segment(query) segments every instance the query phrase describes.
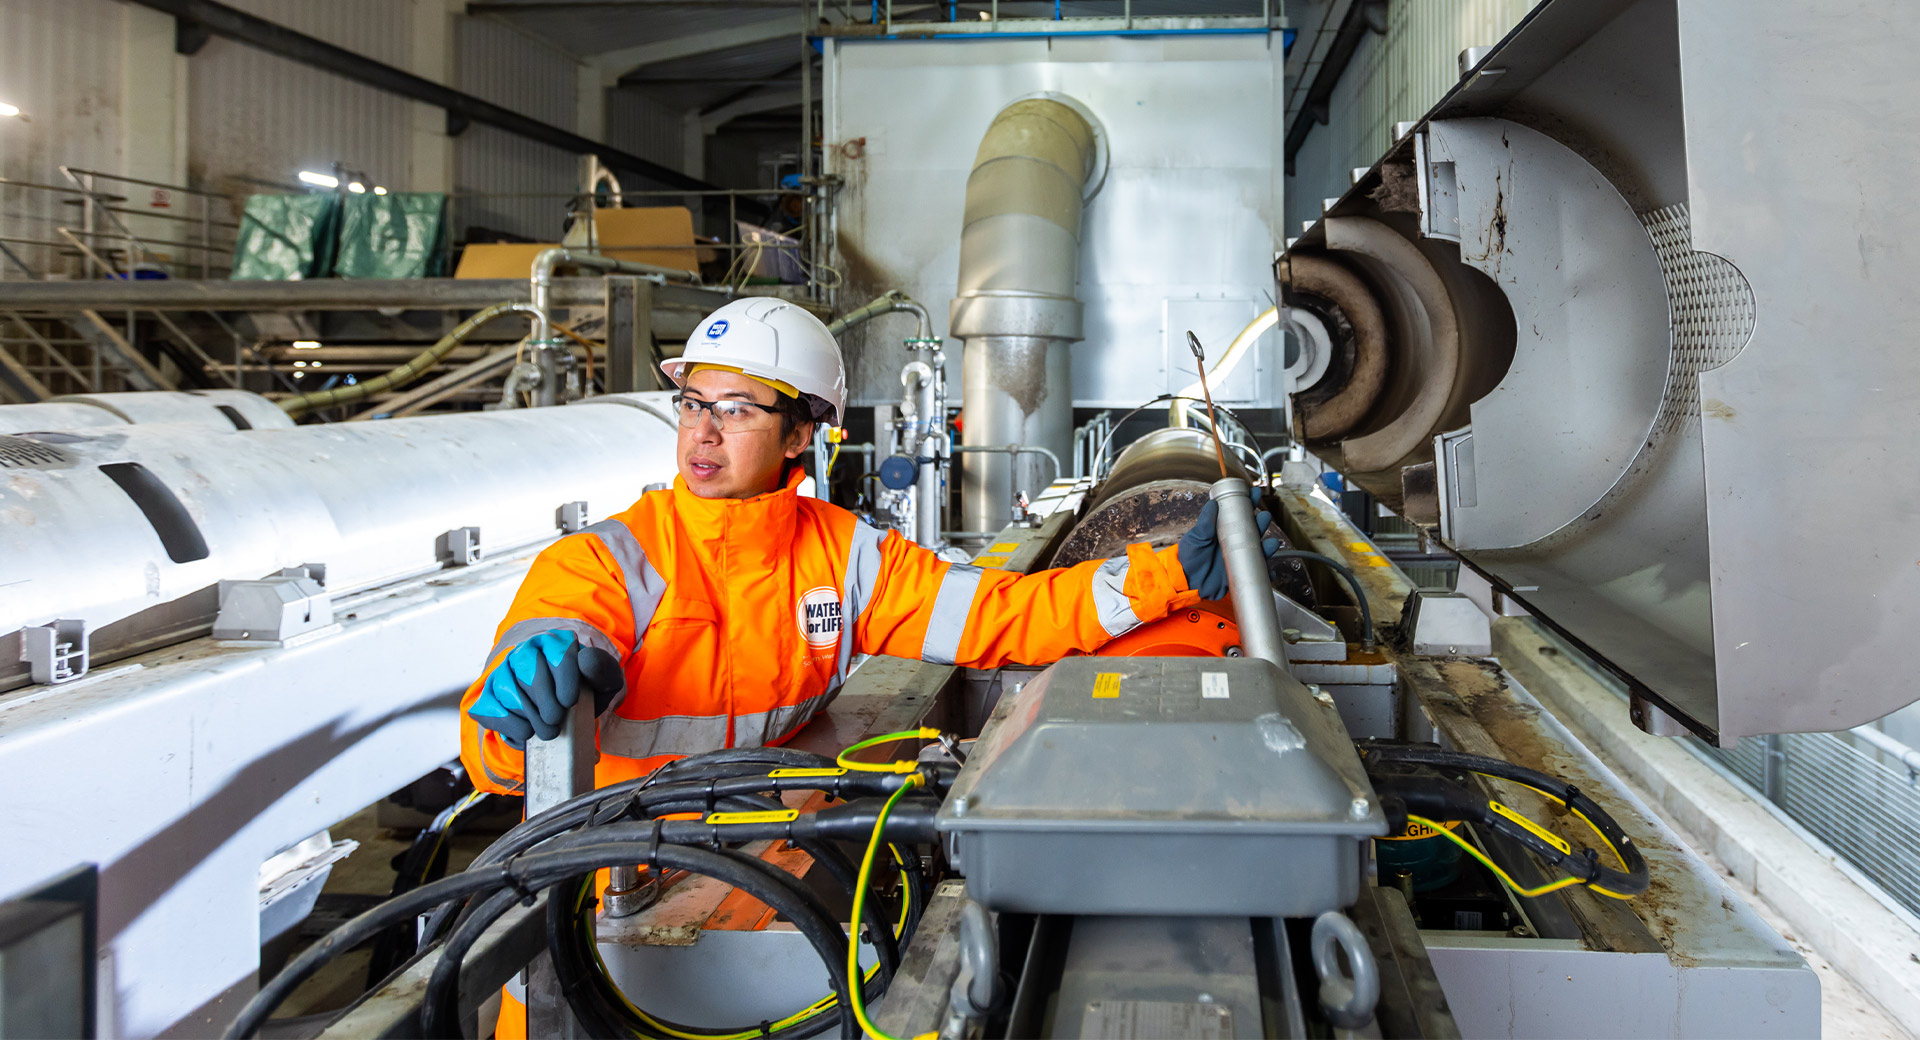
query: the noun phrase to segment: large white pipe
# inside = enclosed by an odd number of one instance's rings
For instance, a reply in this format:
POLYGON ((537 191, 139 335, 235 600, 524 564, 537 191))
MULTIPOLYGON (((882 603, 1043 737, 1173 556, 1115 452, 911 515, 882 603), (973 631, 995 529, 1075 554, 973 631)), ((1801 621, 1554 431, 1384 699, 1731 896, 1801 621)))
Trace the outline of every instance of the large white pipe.
POLYGON ((257 394, 236 390, 200 390, 111 393, 66 395, 44 402, 0 406, 0 435, 39 431, 63 431, 105 426, 158 423, 175 423, 221 430, 287 428, 295 424, 276 404, 257 394))
MULTIPOLYGON (((1017 444, 1044 446, 1060 457, 1072 451, 1072 401, 1070 345, 1082 337, 1082 306, 1076 295, 1082 208, 1089 186, 1097 183, 1098 137, 1089 116, 1065 99, 1028 98, 1000 111, 982 139, 967 186, 957 293, 951 308, 950 332, 963 341, 963 443, 970 446, 1017 444)), ((1007 522, 1014 490, 1040 491, 1044 464, 1030 457, 976 454, 964 461, 962 527, 969 530, 996 530, 1007 522)))
POLYGON ((21 628, 77 619, 95 634, 95 655, 200 634, 216 608, 219 581, 262 578, 301 564, 325 564, 327 590, 336 595, 447 566, 442 538, 449 530, 478 526, 482 551, 497 551, 555 537, 562 505, 583 500, 591 517, 602 518, 630 506, 648 483, 672 479, 676 431, 665 412, 644 404, 658 393, 602 397, 567 407, 220 433, 168 424, 105 428, 13 439, 0 486, 0 690, 25 681, 18 651, 21 628))

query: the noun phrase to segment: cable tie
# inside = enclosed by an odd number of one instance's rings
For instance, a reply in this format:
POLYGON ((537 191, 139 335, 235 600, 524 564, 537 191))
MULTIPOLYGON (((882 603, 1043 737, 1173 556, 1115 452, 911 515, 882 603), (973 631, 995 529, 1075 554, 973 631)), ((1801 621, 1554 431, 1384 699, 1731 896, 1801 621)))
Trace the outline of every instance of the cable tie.
POLYGON ((770 1020, 762 1020, 759 1024, 760 1037, 770 1037, 772 1033, 771 1024, 770 1020))
POLYGON ((662 839, 664 819, 657 817, 653 821, 653 832, 647 855, 647 863, 650 873, 657 881, 661 877, 657 861, 657 855, 662 839))
POLYGON ((1565 790, 1561 797, 1563 802, 1567 807, 1571 808, 1574 800, 1580 796, 1580 792, 1578 788, 1571 784, 1565 784, 1565 790))
POLYGON ((705 804, 706 814, 710 815, 716 811, 716 790, 717 778, 709 776, 705 793, 705 804))
POLYGON ((522 907, 531 907, 537 901, 537 893, 527 887, 523 880, 511 870, 503 872, 508 887, 519 895, 522 907))

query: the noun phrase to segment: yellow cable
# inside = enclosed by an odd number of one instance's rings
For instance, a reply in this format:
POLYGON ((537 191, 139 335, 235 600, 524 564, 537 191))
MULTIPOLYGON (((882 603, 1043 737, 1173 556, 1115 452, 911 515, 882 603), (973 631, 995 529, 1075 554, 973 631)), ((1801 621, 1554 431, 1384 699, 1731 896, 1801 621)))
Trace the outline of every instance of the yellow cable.
MULTIPOLYGON (((860 976, 858 963, 860 927, 868 881, 886 820, 901 797, 908 791, 924 784, 924 777, 914 774, 886 800, 876 818, 871 838, 863 855, 857 878, 851 914, 847 976, 857 980, 860 976)), ((849 997, 856 1019, 864 1033, 872 1040, 900 1040, 881 1030, 870 1020, 865 1009, 861 983, 855 981, 849 985, 849 997)), ((913 1040, 937 1040, 937 1031, 919 1035, 913 1040)))
POLYGON ((1533 889, 1524 888, 1477 848, 1439 823, 1410 813, 1407 817, 1408 822, 1423 824, 1432 828, 1441 836, 1446 838, 1459 846, 1493 873, 1514 892, 1525 897, 1535 897, 1582 883, 1578 877, 1569 875, 1533 889))
POLYGON ((913 772, 919 767, 918 761, 908 760, 875 763, 852 760, 849 756, 858 751, 881 744, 904 739, 937 739, 941 733, 940 729, 923 727, 915 730, 899 731, 872 737, 850 746, 841 752, 836 759, 837 766, 856 771, 906 774, 913 772))

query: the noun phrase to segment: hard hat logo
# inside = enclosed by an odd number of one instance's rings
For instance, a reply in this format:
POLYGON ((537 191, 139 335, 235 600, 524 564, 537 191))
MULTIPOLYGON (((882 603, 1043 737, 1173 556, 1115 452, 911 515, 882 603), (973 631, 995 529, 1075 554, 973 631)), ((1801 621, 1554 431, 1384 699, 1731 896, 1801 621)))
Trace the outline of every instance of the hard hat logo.
POLYGON ((725 334, 728 328, 728 322, 725 320, 717 320, 710 323, 706 332, 707 339, 719 339, 725 334))
POLYGON ((823 586, 811 589, 802 594, 796 604, 796 619, 805 643, 812 649, 831 649, 839 644, 843 626, 842 604, 837 589, 823 586))

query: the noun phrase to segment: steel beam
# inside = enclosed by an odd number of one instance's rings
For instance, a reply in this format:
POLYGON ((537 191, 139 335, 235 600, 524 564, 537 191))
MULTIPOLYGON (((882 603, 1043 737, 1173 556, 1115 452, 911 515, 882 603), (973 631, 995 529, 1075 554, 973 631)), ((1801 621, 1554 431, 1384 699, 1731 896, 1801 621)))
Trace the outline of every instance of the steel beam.
POLYGON ((21 403, 33 403, 47 400, 52 395, 46 386, 10 353, 0 346, 0 388, 21 403))
MULTIPOLYGON (((714 186, 654 162, 500 106, 212 0, 130 0, 171 15, 196 32, 219 36, 401 96, 445 109, 453 123, 462 120, 484 124, 573 153, 595 155, 610 168, 639 175, 666 188, 708 189, 714 186)), ((793 21, 783 18, 781 36, 794 33, 793 21)))
MULTIPOLYGON (((355 311, 397 309, 426 310, 473 310, 503 301, 530 302, 529 281, 521 279, 437 279, 266 281, 188 280, 57 282, 0 281, 0 310, 76 313, 87 310, 234 311, 313 310, 355 311)), ((703 315, 731 298, 724 290, 666 284, 655 288, 655 308, 697 310, 703 315)), ((600 306, 605 303, 603 278, 554 278, 552 300, 555 306, 600 306)))

